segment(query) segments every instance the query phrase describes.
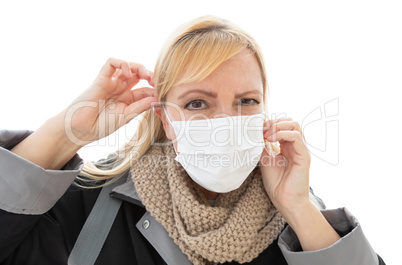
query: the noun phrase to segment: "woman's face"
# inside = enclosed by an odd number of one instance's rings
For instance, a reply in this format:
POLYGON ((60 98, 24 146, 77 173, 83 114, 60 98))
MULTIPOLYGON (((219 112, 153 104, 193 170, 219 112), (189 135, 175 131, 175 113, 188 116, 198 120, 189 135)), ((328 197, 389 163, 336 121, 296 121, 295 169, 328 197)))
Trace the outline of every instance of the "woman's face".
MULTIPOLYGON (((179 85, 171 88, 166 97, 165 109, 172 121, 184 120, 207 119, 231 116, 259 114, 264 111, 263 92, 263 85, 259 66, 256 58, 247 48, 223 63, 203 81, 179 85)), ((168 139, 175 140, 175 135, 174 130, 167 120, 166 115, 163 111, 158 111, 158 114, 161 118, 168 139)))

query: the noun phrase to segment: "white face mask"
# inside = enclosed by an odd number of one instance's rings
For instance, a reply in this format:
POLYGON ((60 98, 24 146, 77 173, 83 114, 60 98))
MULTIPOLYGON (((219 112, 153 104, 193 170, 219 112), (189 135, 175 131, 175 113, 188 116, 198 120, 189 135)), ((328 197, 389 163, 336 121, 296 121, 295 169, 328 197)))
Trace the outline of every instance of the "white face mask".
POLYGON ((265 146, 263 136, 264 112, 259 114, 246 116, 233 116, 211 119, 180 121, 172 121, 164 108, 165 113, 176 134, 177 148, 175 160, 179 162, 194 181, 206 189, 214 192, 223 193, 229 192, 239 188, 259 162, 263 150, 265 146))

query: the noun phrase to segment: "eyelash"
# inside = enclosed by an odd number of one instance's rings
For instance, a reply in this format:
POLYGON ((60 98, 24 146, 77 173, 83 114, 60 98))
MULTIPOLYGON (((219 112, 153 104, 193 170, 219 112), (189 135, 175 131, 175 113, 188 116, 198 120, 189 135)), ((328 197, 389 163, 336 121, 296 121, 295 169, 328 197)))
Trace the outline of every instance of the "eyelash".
MULTIPOLYGON (((201 102, 205 104, 206 104, 204 100, 198 99, 194 100, 193 100, 186 104, 184 108, 190 110, 198 110, 196 109, 190 109, 188 108, 192 103, 197 102, 201 102)), ((239 101, 241 102, 243 100, 253 100, 256 104, 257 105, 261 103, 258 100, 250 98, 244 98, 239 101)))

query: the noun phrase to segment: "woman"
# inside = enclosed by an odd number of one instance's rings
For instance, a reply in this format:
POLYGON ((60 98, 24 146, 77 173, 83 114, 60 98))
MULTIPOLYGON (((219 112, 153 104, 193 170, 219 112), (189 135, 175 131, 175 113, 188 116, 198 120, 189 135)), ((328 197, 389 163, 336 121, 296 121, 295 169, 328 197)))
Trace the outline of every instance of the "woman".
POLYGON ((164 47, 157 62, 154 75, 139 64, 116 59, 109 59, 90 88, 86 91, 61 113, 51 118, 35 132, 1 132, 1 221, 0 264, 67 264, 90 264, 87 254, 98 264, 215 264, 219 263, 282 264, 384 264, 366 240, 358 222, 346 209, 320 210, 320 200, 309 191, 309 175, 310 155, 304 143, 300 126, 290 119, 265 121, 267 88, 266 74, 260 49, 252 37, 228 21, 208 16, 191 21, 178 29, 164 47), (140 125, 131 141, 114 155, 95 164, 87 163, 82 169, 82 161, 75 153, 84 145, 108 135, 140 114, 143 114, 140 125), (146 87, 130 90, 141 80, 147 80, 153 88, 146 87), (99 202, 104 199, 119 205, 111 209, 99 202), (99 230, 85 230, 90 226, 100 227, 99 230), (99 245, 99 251, 93 251, 94 245, 99 245), (280 152, 275 143, 280 142, 280 152))

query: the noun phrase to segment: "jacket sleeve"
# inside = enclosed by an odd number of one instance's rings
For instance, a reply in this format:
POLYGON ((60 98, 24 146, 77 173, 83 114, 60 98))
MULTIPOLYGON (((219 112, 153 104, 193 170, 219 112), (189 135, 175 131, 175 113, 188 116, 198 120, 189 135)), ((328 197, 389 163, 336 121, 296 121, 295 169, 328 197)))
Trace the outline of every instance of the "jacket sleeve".
POLYGON ((11 149, 30 134, 32 132, 26 131, 12 131, 2 130, 0 133, 0 209, 13 213, 22 214, 42 214, 48 211, 66 191, 79 172, 82 167, 82 160, 77 154, 66 164, 62 170, 46 170, 15 154, 9 151, 11 149))
POLYGON ((78 174, 83 165, 82 160, 77 154, 66 164, 62 170, 46 170, 15 154, 8 151, 32 133, 31 131, 14 131, 0 130, 0 227, 5 228, 0 230, 0 262, 6 258, 24 239, 32 228, 35 226, 43 214, 50 210, 59 199, 65 192, 78 174))
POLYGON ((362 264, 369 265, 378 265, 385 264, 379 256, 377 256, 367 240, 357 219, 345 208, 341 208, 330 210, 320 210, 326 219, 342 238, 329 247, 321 250, 313 251, 302 251, 299 241, 295 233, 288 225, 279 237, 278 244, 286 260, 289 265, 319 265, 323 264, 332 265, 362 264))

